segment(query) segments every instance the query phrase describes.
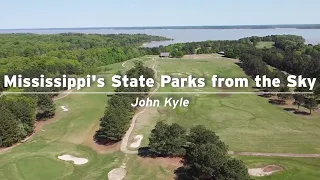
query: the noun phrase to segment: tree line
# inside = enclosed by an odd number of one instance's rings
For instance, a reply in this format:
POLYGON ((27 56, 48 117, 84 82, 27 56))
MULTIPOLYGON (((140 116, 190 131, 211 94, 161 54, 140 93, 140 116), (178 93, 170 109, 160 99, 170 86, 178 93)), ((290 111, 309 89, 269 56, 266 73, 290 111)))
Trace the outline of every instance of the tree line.
POLYGON ((159 121, 151 132, 149 139, 149 150, 154 156, 167 157, 182 157, 183 166, 179 168, 175 171, 178 180, 196 180, 200 179, 205 180, 229 180, 233 179, 242 180, 249 180, 250 178, 248 171, 243 162, 228 155, 228 146, 223 142, 220 139, 213 131, 206 129, 202 124, 191 128, 189 133, 187 133, 186 129, 175 123, 170 125, 159 121))
POLYGON ((55 114, 55 106, 50 95, 46 94, 38 94, 36 95, 6 95, 0 98, 0 147, 7 147, 19 142, 26 137, 32 134, 34 130, 35 120, 42 120, 53 117, 55 114))
MULTIPOLYGON (((283 100, 291 98, 295 99, 295 103, 298 107, 303 106, 309 109, 311 114, 312 110, 317 108, 319 103, 320 85, 319 86, 320 72, 320 45, 305 44, 305 40, 303 37, 294 35, 269 35, 271 36, 259 37, 256 36, 243 38, 238 40, 222 41, 207 41, 199 42, 179 43, 166 46, 155 47, 145 49, 150 54, 158 54, 165 51, 173 53, 173 57, 181 57, 176 55, 178 51, 181 56, 185 54, 203 54, 223 52, 226 57, 238 59, 242 62, 240 65, 248 75, 254 77, 257 75, 266 75, 270 78, 279 78, 282 83, 280 88, 268 88, 262 89, 263 91, 284 92, 290 92, 291 90, 286 87, 287 79, 288 74, 303 75, 304 77, 317 78, 317 84, 314 90, 314 95, 294 94, 296 95, 284 94, 278 95, 279 99, 283 100), (273 47, 260 49, 256 46, 262 42, 273 42, 273 47)), ((305 92, 309 91, 308 89, 296 88, 294 92, 305 92)))
MULTIPOLYGON (((96 133, 94 139, 99 143, 106 144, 115 143, 121 141, 124 135, 128 129, 130 125, 131 119, 135 113, 135 109, 131 105, 137 97, 142 98, 148 95, 145 93, 138 93, 141 92, 146 92, 150 91, 150 87, 135 87, 137 88, 121 86, 115 89, 115 94, 108 100, 106 109, 104 115, 100 121, 100 129, 96 133), (122 94, 125 92, 137 92, 137 94, 122 94)), ((139 78, 142 74, 146 78, 154 78, 154 73, 152 69, 143 65, 142 61, 136 61, 134 67, 125 73, 128 78, 139 78)), ((122 75, 119 71, 118 75, 122 75)))
POLYGON ((227 57, 239 59, 243 56, 248 54, 256 56, 268 64, 282 71, 285 71, 291 74, 299 74, 310 77, 319 77, 320 71, 320 45, 305 44, 305 40, 302 36, 288 35, 269 35, 271 36, 259 37, 256 36, 243 38, 238 40, 225 40, 213 41, 193 42, 172 44, 167 46, 163 46, 150 48, 145 48, 148 54, 158 55, 161 52, 170 52, 173 57, 179 57, 190 54, 200 54, 217 53, 223 51, 227 57), (275 45, 271 48, 258 49, 256 46, 259 42, 273 42, 275 45))
POLYGON ((73 55, 73 50, 84 50, 83 53, 87 50, 99 48, 128 47, 135 47, 140 46, 144 43, 154 41, 168 40, 168 38, 157 36, 153 36, 142 34, 128 35, 130 34, 109 34, 105 35, 101 34, 91 34, 69 33, 64 33, 60 34, 51 34, 47 35, 29 34, 0 34, 0 58, 4 58, 16 56, 26 57, 39 56, 50 54, 54 54, 54 52, 62 52, 67 55, 73 55))
MULTIPOLYGON (((263 89, 263 91, 271 92, 294 92, 297 94, 281 94, 277 95, 280 100, 278 103, 284 103, 286 99, 290 99, 293 98, 299 110, 300 106, 303 106, 310 110, 309 114, 311 114, 313 109, 317 109, 319 103, 318 99, 320 95, 320 90, 319 81, 317 81, 316 87, 312 90, 314 94, 298 94, 298 92, 306 92, 311 91, 307 88, 296 87, 293 91, 287 87, 287 78, 288 74, 301 75, 305 77, 311 77, 318 78, 320 71, 320 62, 318 50, 319 46, 305 45, 303 37, 298 36, 288 35, 282 36, 275 36, 273 39, 275 43, 273 48, 269 49, 266 48, 261 50, 257 49, 254 45, 253 47, 238 46, 230 52, 226 50, 226 56, 232 58, 239 58, 241 62, 241 66, 247 74, 252 76, 261 75, 259 76, 266 75, 270 78, 279 78, 281 81, 281 85, 279 88, 273 87, 263 89)), ((255 42, 259 42, 259 38, 253 38, 255 42)), ((262 37, 260 40, 264 40, 262 37)))

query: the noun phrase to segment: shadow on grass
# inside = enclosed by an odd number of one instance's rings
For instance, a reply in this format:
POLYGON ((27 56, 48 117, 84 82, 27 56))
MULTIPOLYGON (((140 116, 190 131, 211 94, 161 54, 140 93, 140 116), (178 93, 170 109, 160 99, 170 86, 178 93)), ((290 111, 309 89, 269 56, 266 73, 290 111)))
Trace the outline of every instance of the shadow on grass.
POLYGON ((270 104, 277 105, 285 105, 286 104, 285 100, 277 99, 270 99, 269 102, 270 104))
POLYGON ((238 66, 243 70, 244 70, 244 68, 243 63, 239 62, 234 63, 238 66))
POLYGON ((272 96, 272 94, 262 94, 258 95, 258 96, 266 98, 271 98, 272 96))
POLYGON ((294 114, 301 115, 306 115, 304 116, 311 115, 311 113, 303 111, 294 111, 294 114))
POLYGON ((312 115, 308 112, 304 112, 306 111, 297 110, 296 108, 284 108, 283 110, 287 111, 288 112, 293 112, 295 114, 299 115, 303 115, 307 116, 308 115, 312 115))
POLYGON ((160 156, 149 149, 151 148, 149 147, 142 147, 138 149, 138 156, 145 158, 148 157, 152 158, 156 158, 160 156))
POLYGON ((120 141, 111 141, 103 140, 99 140, 95 138, 94 137, 94 142, 99 145, 110 146, 115 144, 119 142, 120 141))
POLYGON ((282 110, 288 111, 292 111, 292 112, 296 111, 296 108, 285 108, 282 110))
POLYGON ((190 176, 188 174, 188 170, 184 167, 179 167, 179 168, 174 171, 176 172, 174 172, 176 176, 175 179, 176 180, 185 180, 190 179, 190 176))
POLYGON ((119 142, 118 140, 113 140, 107 139, 103 136, 102 135, 101 131, 99 129, 94 135, 93 139, 96 144, 101 145, 107 146, 109 145, 113 145, 119 142))
POLYGON ((182 156, 176 155, 167 155, 156 153, 150 150, 150 147, 142 147, 138 149, 138 156, 145 158, 171 158, 184 157, 181 155, 182 156))
POLYGON ((262 88, 254 86, 251 88, 259 90, 264 91, 260 89, 262 88))

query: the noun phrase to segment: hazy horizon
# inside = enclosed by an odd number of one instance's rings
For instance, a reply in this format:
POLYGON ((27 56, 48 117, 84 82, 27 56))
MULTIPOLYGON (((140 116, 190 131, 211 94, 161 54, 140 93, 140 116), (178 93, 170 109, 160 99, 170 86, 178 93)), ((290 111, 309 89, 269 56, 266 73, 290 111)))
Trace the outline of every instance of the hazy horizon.
MULTIPOLYGON (((36 28, 0 28, 0 30, 38 30, 57 29, 103 29, 122 28, 165 28, 169 27, 168 28, 172 27, 173 28, 177 28, 182 27, 180 28, 187 27, 247 27, 245 26, 250 27, 269 26, 296 26, 319 25, 320 27, 320 23, 310 24, 303 24, 296 23, 298 24, 247 24, 227 25, 166 25, 160 26, 162 25, 148 26, 93 26, 73 27, 48 27, 40 28, 42 27, 36 28)), ((269 27, 270 29, 273 27, 269 27)), ((285 28, 287 27, 283 27, 281 28, 285 28)))
POLYGON ((288 2, 273 0, 266 1, 246 0, 241 1, 235 0, 214 1, 210 0, 200 0, 196 2, 189 0, 179 0, 171 1, 167 0, 157 1, 138 0, 136 1, 122 0, 111 2, 110 1, 98 0, 91 2, 84 0, 70 0, 66 1, 60 0, 53 1, 33 0, 25 1, 15 0, 9 1, 1 1, 0 22, 0 29, 26 29, 71 28, 94 27, 121 27, 178 26, 221 26, 275 24, 318 24, 319 10, 320 2, 316 0, 305 0, 302 4, 300 0, 292 0, 288 2))

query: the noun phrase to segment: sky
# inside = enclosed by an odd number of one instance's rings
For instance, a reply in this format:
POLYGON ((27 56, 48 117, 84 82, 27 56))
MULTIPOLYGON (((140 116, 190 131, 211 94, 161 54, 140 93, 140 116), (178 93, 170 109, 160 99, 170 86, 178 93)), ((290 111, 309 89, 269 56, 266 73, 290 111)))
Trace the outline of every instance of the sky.
POLYGON ((320 13, 319 9, 320 5, 320 0, 156 0, 59 0, 0 0, 0 29, 18 29, 41 28, 66 28, 89 27, 122 27, 145 26, 190 26, 213 25, 250 25, 273 24, 320 24, 320 13))

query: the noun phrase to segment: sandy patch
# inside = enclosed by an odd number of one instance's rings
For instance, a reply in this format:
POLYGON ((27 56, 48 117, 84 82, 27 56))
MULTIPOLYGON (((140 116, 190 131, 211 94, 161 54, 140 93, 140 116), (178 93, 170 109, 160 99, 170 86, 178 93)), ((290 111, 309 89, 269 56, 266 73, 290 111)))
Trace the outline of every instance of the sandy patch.
POLYGON ((60 106, 63 111, 66 112, 70 110, 65 106, 60 106))
POLYGON ((184 76, 184 74, 180 73, 171 73, 171 75, 176 76, 184 76))
POLYGON ((147 158, 139 157, 138 160, 140 163, 142 168, 150 168, 154 169, 159 168, 164 170, 166 174, 166 178, 154 177, 154 179, 175 179, 176 176, 173 169, 178 169, 178 168, 183 166, 182 159, 183 158, 165 158, 159 157, 155 158, 145 157, 147 158))
POLYGON ((182 159, 183 158, 161 158, 163 157, 151 158, 147 157, 145 158, 139 158, 140 162, 145 165, 151 165, 149 164, 155 165, 159 165, 165 167, 173 167, 177 168, 183 166, 182 159))
POLYGON ((82 165, 87 163, 88 161, 88 159, 84 158, 80 158, 70 155, 61 155, 63 156, 58 156, 58 159, 66 161, 73 161, 73 164, 78 165, 82 165))
POLYGON ((123 180, 125 177, 127 172, 126 169, 122 168, 118 168, 111 170, 108 174, 108 180, 123 180))
POLYGON ((22 142, 20 143, 25 143, 26 142, 32 138, 32 135, 29 136, 24 139, 20 141, 22 142))
POLYGON ((224 94, 219 94, 219 96, 223 98, 226 97, 230 97, 232 95, 230 94, 224 93, 226 94, 222 93, 224 94))
POLYGON ((226 98, 224 97, 229 97, 232 95, 229 93, 222 93, 224 92, 232 92, 228 90, 233 88, 223 87, 218 87, 218 89, 223 90, 221 91, 223 92, 218 94, 220 96, 218 97, 226 98))
POLYGON ((283 168, 279 166, 275 165, 269 165, 267 166, 266 166, 262 168, 256 168, 248 169, 248 171, 249 175, 258 177, 267 176, 271 175, 272 174, 283 170, 283 168))
POLYGON ((206 59, 211 58, 214 56, 211 54, 194 54, 190 55, 186 55, 182 58, 189 59, 206 59))
POLYGON ((71 89, 69 90, 63 91, 58 94, 59 95, 55 97, 54 96, 53 101, 57 101, 66 97, 75 89, 71 89))
POLYGON ((140 145, 143 138, 143 135, 137 135, 136 137, 135 135, 134 142, 129 146, 133 148, 138 148, 140 145))

